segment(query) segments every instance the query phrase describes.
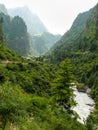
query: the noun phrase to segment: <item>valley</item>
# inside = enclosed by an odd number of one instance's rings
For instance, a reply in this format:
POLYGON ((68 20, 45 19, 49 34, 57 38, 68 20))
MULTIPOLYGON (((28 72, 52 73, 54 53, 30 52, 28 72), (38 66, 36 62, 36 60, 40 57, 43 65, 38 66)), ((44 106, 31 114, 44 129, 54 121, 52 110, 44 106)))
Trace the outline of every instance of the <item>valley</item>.
POLYGON ((0 130, 98 130, 98 4, 87 12, 80 13, 76 18, 73 23, 71 27, 63 36, 51 34, 45 26, 37 15, 32 13, 27 7, 22 7, 8 10, 4 5, 0 4, 0 130), (89 90, 89 96, 86 92, 87 87, 89 90), (73 83, 77 86, 78 87, 74 87, 73 83))

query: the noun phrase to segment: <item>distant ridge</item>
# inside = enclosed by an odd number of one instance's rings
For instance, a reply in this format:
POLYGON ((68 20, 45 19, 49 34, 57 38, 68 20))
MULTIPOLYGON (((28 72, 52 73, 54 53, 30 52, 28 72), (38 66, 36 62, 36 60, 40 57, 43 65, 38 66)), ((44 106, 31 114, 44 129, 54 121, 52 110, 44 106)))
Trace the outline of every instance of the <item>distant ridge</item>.
MULTIPOLYGON (((97 9, 98 3, 95 7, 86 12, 81 13, 77 16, 72 25, 72 26, 68 32, 63 35, 59 41, 55 44, 50 53, 51 56, 54 55, 54 59, 52 59, 53 61, 58 62, 62 61, 65 58, 70 56, 72 52, 73 53, 75 51, 80 51, 83 49, 81 48, 78 48, 78 47, 80 43, 82 47, 83 47, 82 44, 84 44, 85 40, 84 42, 81 40, 86 38, 84 37, 88 37, 88 35, 91 35, 90 37, 89 39, 94 38, 94 39, 96 38, 92 37, 91 33, 92 32, 93 35, 94 28, 95 25, 93 27, 93 30, 91 32, 90 28, 91 25, 92 27, 92 25, 96 23, 94 23, 95 18, 94 17, 98 18, 97 17, 97 14, 95 10, 97 9), (91 24, 88 28, 89 23, 91 24), (91 16, 94 15, 93 17, 91 16)), ((89 40, 86 40, 87 43, 85 43, 88 47, 88 44, 89 40)), ((91 46, 92 42, 91 43, 90 41, 89 46, 91 46)), ((88 52, 88 48, 86 48, 87 50, 88 52)), ((97 29, 96 27, 95 30, 97 29)))
POLYGON ((32 34, 36 34, 44 32, 47 32, 48 31, 40 19, 37 15, 32 13, 29 9, 29 8, 25 6, 23 7, 13 9, 9 9, 8 11, 9 15, 13 17, 18 15, 19 17, 20 15, 21 19, 22 17, 25 22, 27 26, 28 30, 28 31, 32 36, 32 34))

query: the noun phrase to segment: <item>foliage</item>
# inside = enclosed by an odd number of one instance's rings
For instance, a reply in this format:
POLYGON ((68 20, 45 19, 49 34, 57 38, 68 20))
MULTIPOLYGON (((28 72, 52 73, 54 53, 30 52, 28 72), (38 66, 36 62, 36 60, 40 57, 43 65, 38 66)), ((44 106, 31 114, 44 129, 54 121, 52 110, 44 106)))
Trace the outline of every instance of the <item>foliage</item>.
POLYGON ((29 103, 29 97, 21 88, 17 86, 13 86, 11 83, 7 82, 3 84, 0 87, 0 114, 1 120, 2 118, 5 126, 7 122, 7 120, 8 120, 12 122, 13 122, 17 123, 15 122, 21 123, 20 119, 19 121, 20 118, 18 117, 22 116, 20 117, 25 118, 27 114, 26 110, 27 110, 29 103))
MULTIPOLYGON (((2 107, 0 107, 1 113, 1 114, 5 115, 6 123, 11 122, 9 123, 13 123, 12 127, 16 126, 21 130, 32 129, 30 130, 42 128, 40 129, 44 130, 48 129, 53 130, 57 129, 60 125, 61 130, 71 128, 69 129, 82 130, 82 128, 86 129, 85 127, 73 119, 72 118, 70 114, 64 112, 61 106, 55 106, 54 102, 51 99, 51 84, 52 80, 56 77, 56 73, 54 67, 38 61, 27 61, 27 60, 21 63, 9 63, 4 66, 3 67, 1 63, 0 70, 0 74, 3 77, 0 84, 1 84, 0 91, 0 100, 3 102, 2 107), (80 126, 80 124, 81 125, 81 129, 80 126), (70 124, 72 125, 67 125, 70 124)), ((70 67, 71 66, 67 67, 70 68, 70 67)))
POLYGON ((58 72, 59 73, 58 77, 54 80, 53 85, 53 97, 55 101, 55 102, 59 103, 59 104, 64 106, 65 108, 70 109, 71 106, 75 104, 75 102, 73 100, 73 89, 71 88, 73 80, 72 68, 70 63, 69 60, 65 60, 60 64, 60 68, 58 72))
MULTIPOLYGON (((51 62, 54 58, 54 62, 57 63, 64 60, 61 64, 56 66, 39 61, 42 57, 40 58, 35 58, 31 60, 27 60, 19 57, 8 49, 5 46, 1 40, 0 51, 1 58, 0 67, 0 122, 3 126, 2 130, 9 130, 15 126, 17 130, 40 130, 38 129, 44 130, 48 129, 49 130, 88 130, 97 128, 97 124, 98 118, 97 119, 98 111, 98 81, 97 79, 98 75, 97 70, 98 72, 98 56, 97 47, 98 39, 96 38, 97 32, 97 20, 96 7, 94 11, 96 15, 93 15, 93 10, 87 13, 86 19, 83 20, 82 29, 84 30, 80 30, 81 27, 77 28, 79 34, 78 36, 77 30, 73 36, 74 41, 70 41, 68 37, 68 44, 65 46, 62 41, 61 47, 61 51, 58 52, 59 46, 55 51, 53 57, 50 58, 51 62), (77 121, 77 117, 72 115, 73 113, 69 111, 71 106, 75 104, 73 100, 73 91, 71 87, 73 82, 73 76, 72 71, 75 75, 77 80, 84 83, 90 87, 92 91, 91 92, 92 97, 95 99, 96 104, 96 108, 94 112, 90 115, 85 126, 77 121), (69 59, 70 59, 73 66, 71 66, 69 59), (95 21, 92 20, 92 17, 94 17, 95 21)), ((22 19, 18 17, 16 17, 12 20, 13 24, 13 29, 21 25, 22 19)), ((26 26, 20 26, 25 31, 19 32, 19 28, 15 29, 18 31, 13 33, 15 35, 19 38, 24 35, 26 30, 26 26), (20 33, 21 35, 17 35, 20 33)), ((82 21, 77 24, 80 25, 82 21)), ((61 39, 65 41, 65 39, 61 39)), ((10 24, 10 18, 9 21, 10 24)), ((48 59, 43 59, 46 60, 48 59)))
MULTIPOLYGON (((96 6, 89 11, 79 15, 74 22, 70 30, 66 33, 63 36, 60 40, 54 47, 51 51, 50 54, 47 55, 46 60, 47 61, 51 62, 49 63, 53 63, 57 64, 64 60, 64 59, 69 58, 71 61, 73 65, 73 71, 75 76, 79 83, 83 83, 86 86, 90 88, 91 88, 91 95, 92 97, 95 101, 96 105, 95 108, 97 112, 98 110, 98 70, 98 3, 96 6)), ((96 130, 98 126, 96 122, 98 121, 98 119, 95 117, 98 116, 98 113, 93 113, 93 115, 92 115, 88 118, 87 123, 88 130, 96 130)))

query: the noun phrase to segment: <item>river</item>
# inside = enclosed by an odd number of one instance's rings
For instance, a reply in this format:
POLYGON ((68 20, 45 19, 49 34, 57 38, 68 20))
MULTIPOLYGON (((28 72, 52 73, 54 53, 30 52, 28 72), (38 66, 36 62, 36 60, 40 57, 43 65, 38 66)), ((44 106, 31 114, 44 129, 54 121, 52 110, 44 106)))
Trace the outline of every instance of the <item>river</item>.
POLYGON ((76 95, 74 98, 75 102, 76 100, 77 105, 73 108, 72 109, 78 114, 80 118, 78 118, 78 121, 84 124, 84 122, 85 122, 87 118, 94 109, 94 100, 90 97, 89 96, 87 93, 79 92, 78 91, 75 86, 74 90, 74 94, 76 95))

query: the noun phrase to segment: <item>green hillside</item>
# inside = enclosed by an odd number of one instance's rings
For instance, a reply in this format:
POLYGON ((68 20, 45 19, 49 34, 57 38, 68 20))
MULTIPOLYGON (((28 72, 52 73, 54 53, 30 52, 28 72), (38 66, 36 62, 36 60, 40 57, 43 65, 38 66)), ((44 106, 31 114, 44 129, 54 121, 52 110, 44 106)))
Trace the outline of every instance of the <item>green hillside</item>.
MULTIPOLYGON (((27 38, 27 29, 25 24, 23 20, 18 16, 12 19, 8 16, 2 15, 0 21, 0 130, 97 130, 98 126, 98 36, 98 4, 89 11, 79 15, 74 22, 71 28, 57 43, 49 52, 48 54, 42 57, 35 57, 31 59, 25 59, 17 55, 7 48, 5 42, 10 45, 12 44, 12 41, 14 41, 16 46, 12 46, 18 48, 19 53, 22 48, 23 54, 27 54, 23 52, 26 52, 25 47, 21 48, 22 39, 25 46, 27 46, 23 39, 27 38), (83 125, 77 121, 78 115, 71 108, 77 104, 74 100, 74 95, 72 87, 77 81, 83 88, 81 89, 91 88, 90 96, 95 100, 95 106, 94 113, 93 111, 83 125), (9 20, 9 22, 3 21, 5 19, 9 20), (4 34, 6 34, 6 38, 5 38, 4 34)), ((47 42, 47 35, 44 35, 45 43, 47 42)), ((51 33, 49 37, 51 44, 51 33)), ((43 37, 41 42, 44 43, 43 37)), ((47 46, 50 45, 48 41, 47 46)))
MULTIPOLYGON (((51 52, 51 56, 50 58, 52 63, 57 63, 67 58, 71 59, 74 66, 74 71, 76 74, 76 76, 81 78, 82 74, 85 79, 85 77, 83 73, 84 71, 85 75, 90 76, 91 70, 92 68, 96 68, 95 72, 96 70, 97 72, 98 59, 98 37, 97 39, 98 31, 98 13, 97 15, 98 9, 98 5, 95 6, 95 7, 88 12, 84 13, 80 16, 84 17, 82 15, 87 13, 90 14, 88 18, 89 19, 84 20, 85 22, 84 26, 85 24, 84 30, 83 27, 81 33, 77 30, 78 26, 78 24, 77 25, 76 30, 77 37, 74 37, 74 40, 73 38, 74 34, 72 34, 72 39, 67 40, 68 36, 67 38, 67 34, 64 35, 57 44, 59 45, 54 46, 54 50, 51 52), (64 42, 59 42, 62 41, 64 42), (79 69, 76 68, 78 67, 79 69), (68 42, 66 41, 68 40, 68 42)), ((72 27, 69 31, 68 33, 72 33, 73 27, 75 31, 75 29, 76 23, 77 22, 74 22, 73 26, 72 27)), ((78 21, 77 23, 78 23, 79 23, 79 20, 81 21, 81 17, 79 18, 78 16, 75 21, 78 21)), ((88 80, 91 77, 87 77, 88 80)), ((91 86, 92 86, 92 84, 88 84, 91 86)), ((83 82, 85 82, 84 80, 83 82)), ((82 27, 82 24, 81 25, 82 27)), ((80 25, 79 26, 80 28, 80 25)), ((86 81, 87 83, 87 80, 86 81)))
POLYGON ((50 33, 46 32, 43 33, 37 34, 36 34, 32 36, 30 36, 30 40, 31 38, 30 43, 30 47, 31 55, 34 56, 40 56, 44 54, 61 38, 61 35, 54 35, 50 33))
MULTIPOLYGON (((96 105, 95 115, 98 114, 97 112, 98 110, 98 74, 98 3, 94 8, 87 12, 79 15, 74 22, 70 30, 66 33, 64 35, 60 40, 54 47, 50 54, 49 56, 48 54, 49 61, 51 61, 53 63, 59 63, 65 59, 67 58, 70 59, 73 65, 73 71, 78 82, 85 84, 86 87, 90 87, 91 89, 91 94, 94 99, 95 99, 96 105)), ((93 121, 96 125, 97 116, 95 120, 93 118, 95 117, 92 117, 92 123, 93 121)), ((89 120, 91 121, 91 116, 89 120)), ((93 127, 95 126, 91 126, 93 127)), ((93 129, 95 128, 91 128, 93 129)))
POLYGON ((8 49, 5 46, 3 41, 4 41, 3 37, 4 37, 2 30, 2 24, 0 30, 0 35, 2 38, 0 41, 1 46, 0 47, 0 55, 5 55, 1 58, 0 56, 1 63, 0 61, 0 130, 14 130, 12 129, 21 130, 47 130, 45 129, 52 130, 56 130, 58 129, 63 130, 67 129, 72 130, 87 130, 85 126, 80 123, 76 120, 77 116, 72 112, 71 108, 74 104, 74 103, 70 98, 73 94, 71 93, 73 93, 72 89, 70 89, 71 82, 73 78, 71 68, 70 62, 66 61, 62 63, 61 64, 60 71, 59 69, 57 73, 57 69, 52 65, 47 64, 43 62, 41 62, 35 59, 31 60, 24 59, 19 57, 8 49), (62 87, 66 83, 66 91, 64 91, 64 87, 62 90, 61 88, 62 93, 67 93, 67 95, 66 95, 62 98, 59 93, 54 93, 59 90, 58 89, 58 85, 55 84, 55 80, 58 84, 59 80, 59 78, 61 79, 61 83, 62 87), (65 70, 67 72, 66 75, 65 79, 60 73, 61 70, 64 74, 65 70), (63 106, 66 104, 67 107, 63 106), (65 66, 66 62, 68 64, 65 66), (66 82, 67 77, 68 80, 66 82), (63 79, 63 84, 62 82, 63 79), (73 117, 71 116, 74 115, 73 117))

